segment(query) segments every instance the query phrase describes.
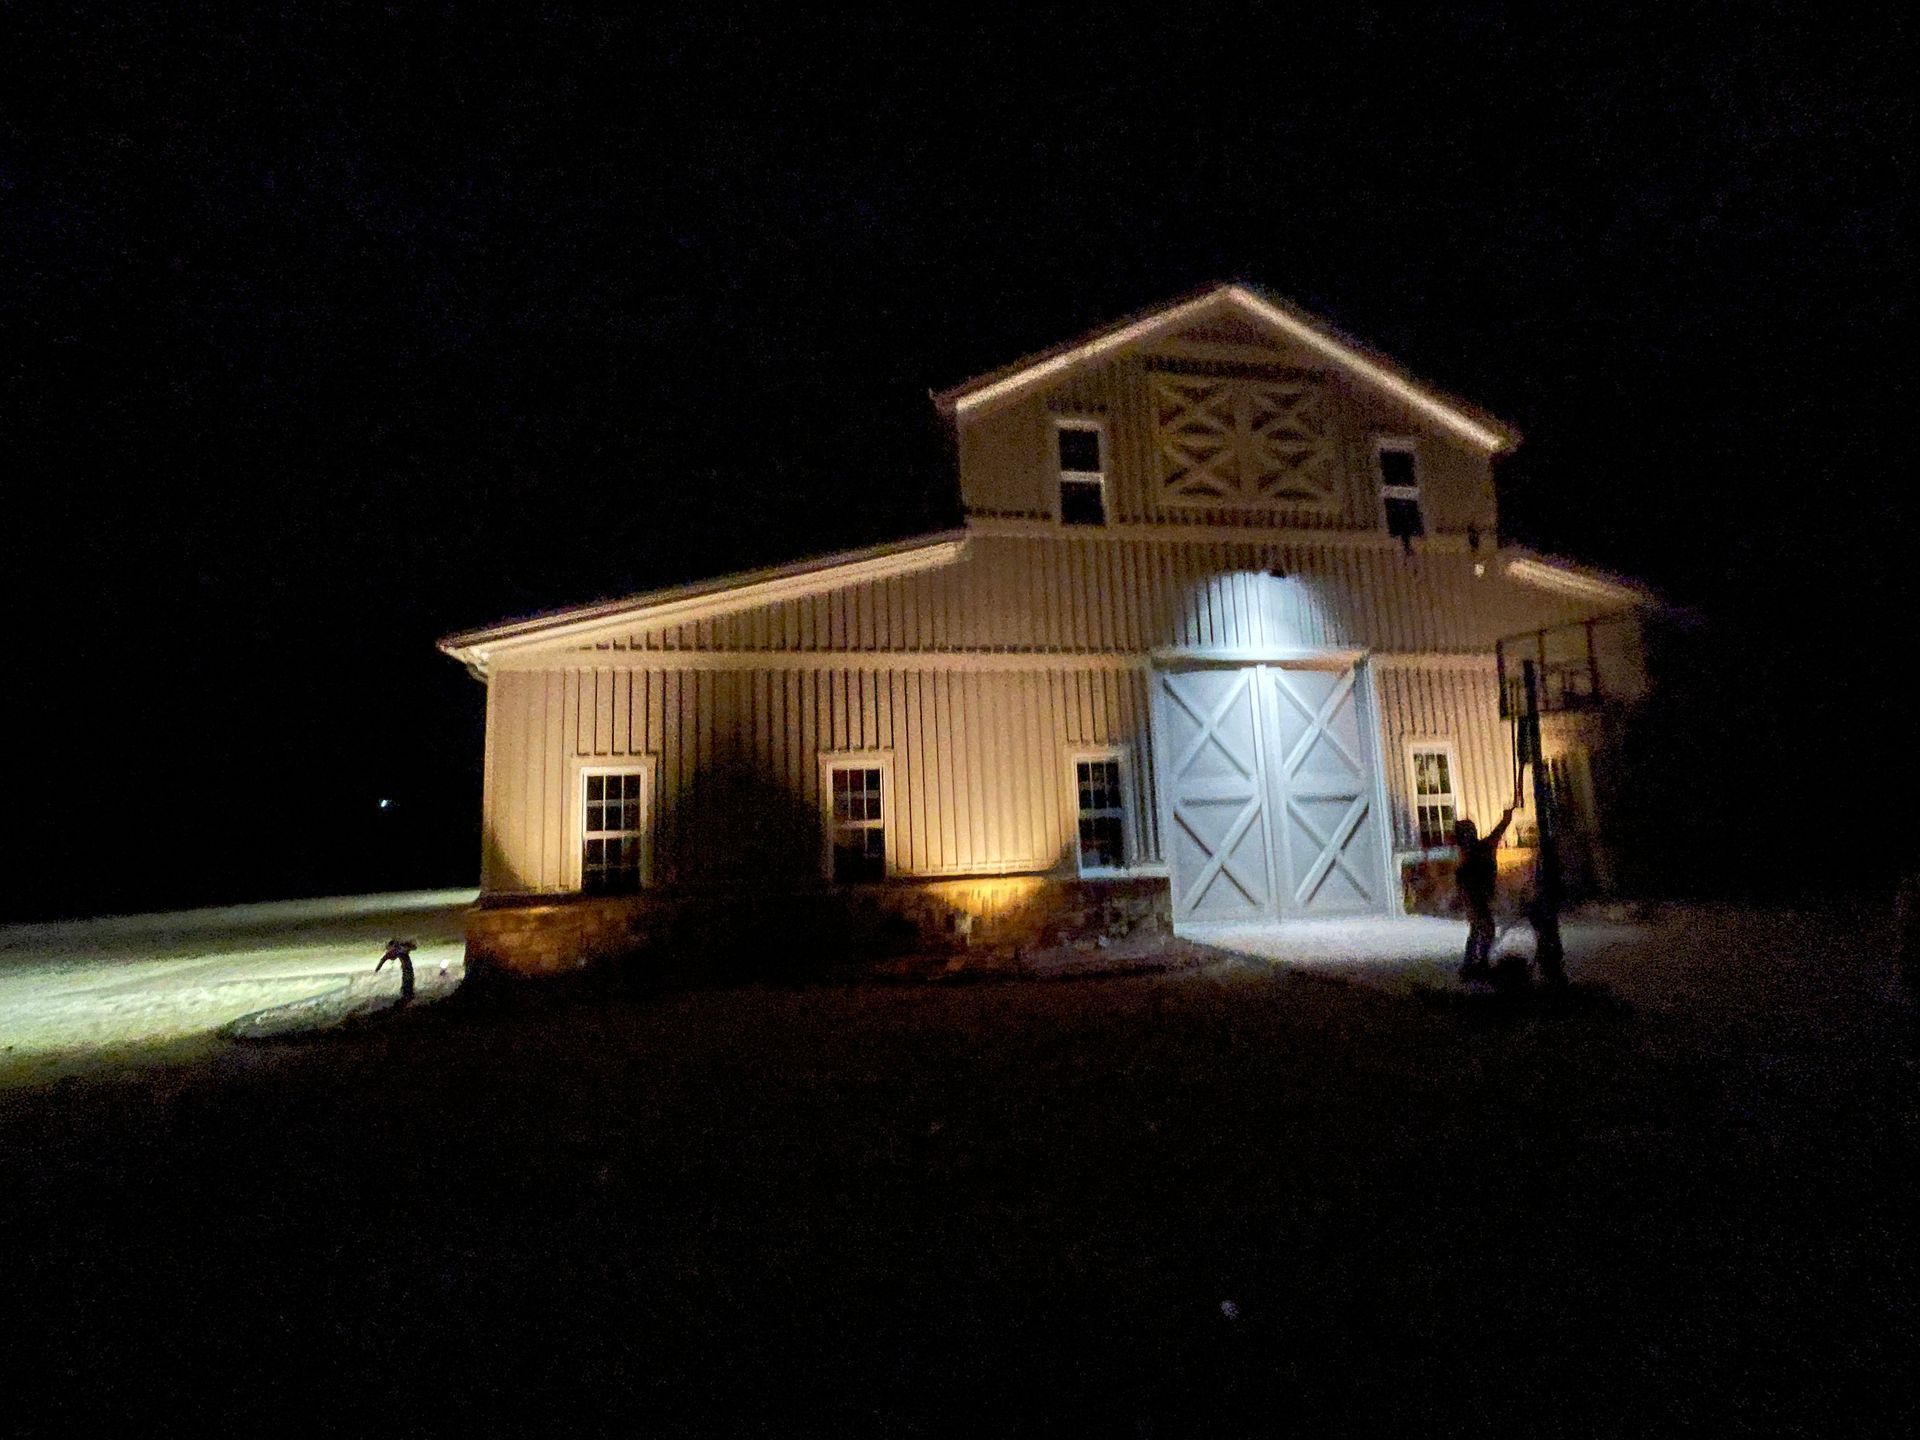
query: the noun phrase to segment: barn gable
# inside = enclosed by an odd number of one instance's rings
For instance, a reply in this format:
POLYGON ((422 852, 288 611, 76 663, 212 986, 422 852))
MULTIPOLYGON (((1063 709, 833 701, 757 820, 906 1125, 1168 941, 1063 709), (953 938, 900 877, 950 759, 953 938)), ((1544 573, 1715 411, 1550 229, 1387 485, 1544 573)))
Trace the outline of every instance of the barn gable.
POLYGON ((1307 363, 1333 366, 1490 454, 1511 450, 1520 442, 1518 432, 1472 405, 1412 376, 1401 366, 1298 307, 1240 282, 1214 286, 935 393, 935 403, 956 420, 990 411, 1086 367, 1176 337, 1188 344, 1260 348, 1279 343, 1307 363))

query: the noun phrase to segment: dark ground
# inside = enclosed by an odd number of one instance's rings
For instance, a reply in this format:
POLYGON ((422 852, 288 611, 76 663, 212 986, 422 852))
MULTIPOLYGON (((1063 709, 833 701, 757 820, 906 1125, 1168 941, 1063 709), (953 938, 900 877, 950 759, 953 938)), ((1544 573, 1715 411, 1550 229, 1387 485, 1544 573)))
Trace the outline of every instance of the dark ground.
POLYGON ((1503 1011, 1493 1000, 1402 986, 1400 993, 1230 961, 1187 976, 963 986, 728 987, 489 1011, 444 1004, 404 1025, 306 1046, 234 1050, 190 1068, 0 1094, 9 1429, 74 1434, 92 1421, 373 1431, 842 1434, 1858 1433, 1897 1428, 1915 1339, 1910 1167, 1916 1130, 1914 1015, 1875 946, 1846 919, 1684 911, 1589 972, 1616 990, 1580 989, 1564 1013, 1503 1011))

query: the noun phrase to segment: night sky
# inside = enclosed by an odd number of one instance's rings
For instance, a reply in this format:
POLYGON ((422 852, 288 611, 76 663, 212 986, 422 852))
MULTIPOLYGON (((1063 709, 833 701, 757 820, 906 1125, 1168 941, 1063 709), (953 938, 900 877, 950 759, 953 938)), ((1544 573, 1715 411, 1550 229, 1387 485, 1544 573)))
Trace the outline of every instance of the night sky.
POLYGON ((1818 7, 1696 5, 1541 20, 1533 7, 1449 6, 1430 19, 1346 6, 1337 21, 1270 6, 1259 24, 1218 6, 1081 12, 1058 24, 1025 7, 970 7, 954 30, 912 16, 784 23, 697 6, 664 18, 632 7, 200 7, 175 1, 9 9, 0 48, 0 451, 9 660, 2 913, 14 918, 474 879, 484 691, 433 648, 438 635, 505 617, 951 524, 955 507, 927 392, 1211 280, 1246 277, 1294 300, 1526 432, 1500 474, 1507 537, 1644 578, 1699 614, 1645 748, 1647 781, 1672 805, 1673 887, 1762 891, 1880 879, 1917 845, 1913 708, 1886 679, 1909 668, 1911 478, 1892 452, 1910 422, 1910 253, 1897 218, 1910 120, 1903 21, 1818 7))

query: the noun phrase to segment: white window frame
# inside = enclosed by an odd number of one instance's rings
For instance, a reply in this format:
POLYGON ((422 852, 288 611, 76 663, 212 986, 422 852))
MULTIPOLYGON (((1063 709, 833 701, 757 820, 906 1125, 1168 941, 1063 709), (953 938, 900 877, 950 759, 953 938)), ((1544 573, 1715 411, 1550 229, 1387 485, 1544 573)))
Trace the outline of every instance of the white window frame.
POLYGON ((823 752, 818 756, 819 802, 822 825, 821 874, 830 883, 834 883, 834 843, 836 823, 833 811, 832 776, 835 769, 878 769, 881 773, 881 819, 877 822, 864 822, 860 828, 882 829, 885 859, 884 877, 891 879, 898 873, 895 840, 898 834, 895 823, 896 813, 892 750, 853 751, 823 752))
POLYGON ((1451 804, 1455 823, 1463 817, 1461 777, 1454 741, 1443 738, 1414 738, 1404 741, 1403 751, 1407 780, 1411 832, 1415 850, 1429 854, 1449 849, 1452 843, 1450 834, 1437 845, 1427 845, 1422 837, 1420 821, 1421 795, 1419 787, 1417 755, 1437 752, 1445 757, 1450 788, 1446 795, 1451 804))
MULTIPOLYGON (((585 849, 589 835, 585 828, 587 780, 593 776, 639 774, 641 778, 640 876, 639 885, 644 889, 653 883, 658 756, 647 753, 622 760, 576 764, 569 804, 568 832, 571 836, 570 890, 585 893, 585 849)), ((636 833, 623 831, 611 832, 601 831, 594 835, 636 833)))
POLYGON ((1083 747, 1066 751, 1064 770, 1068 793, 1066 813, 1072 817, 1072 837, 1077 874, 1082 878, 1109 878, 1136 874, 1139 844, 1135 822, 1136 811, 1130 750, 1125 744, 1100 747, 1083 747), (1120 779, 1120 814, 1123 852, 1122 865, 1117 867, 1086 867, 1081 860, 1079 826, 1082 813, 1079 806, 1078 766, 1083 761, 1117 762, 1120 779))
POLYGON ((1423 534, 1427 527, 1423 501, 1421 497, 1423 470, 1417 439, 1409 436, 1376 436, 1374 442, 1374 468, 1380 500, 1383 525, 1390 525, 1387 502, 1391 500, 1412 500, 1419 511, 1423 534), (1388 484, 1382 457, 1388 453, 1402 453, 1411 458, 1415 483, 1409 486, 1388 484))
POLYGON ((1098 526, 1073 521, 1075 528, 1102 528, 1111 523, 1110 496, 1107 481, 1110 465, 1109 441, 1106 422, 1102 417, 1082 415, 1054 415, 1049 434, 1051 449, 1049 460, 1055 475, 1054 496, 1055 519, 1064 526, 1064 485, 1069 482, 1096 484, 1099 489, 1102 518, 1098 526), (1092 432, 1096 437, 1099 469, 1094 471, 1068 470, 1062 465, 1060 435, 1067 431, 1092 432))

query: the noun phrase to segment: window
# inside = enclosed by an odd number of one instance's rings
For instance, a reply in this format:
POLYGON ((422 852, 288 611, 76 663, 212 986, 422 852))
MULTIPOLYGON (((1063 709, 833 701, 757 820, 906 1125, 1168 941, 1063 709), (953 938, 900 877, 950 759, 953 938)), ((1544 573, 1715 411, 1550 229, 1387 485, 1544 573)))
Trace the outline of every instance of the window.
POLYGON ((1059 477, 1061 522, 1065 524, 1102 525, 1106 523, 1105 488, 1105 438, 1102 423, 1091 420, 1060 419, 1055 421, 1056 457, 1059 477))
POLYGON ((1409 545, 1412 539, 1424 535, 1424 524, 1419 501, 1417 454, 1411 440, 1382 440, 1377 443, 1376 457, 1386 514, 1388 532, 1409 545))
POLYGON ((1122 870, 1126 865, 1126 813, 1122 755, 1116 751, 1075 757, 1073 761, 1077 798, 1078 832, 1078 870, 1082 874, 1122 870))
POLYGON ((1409 747, 1409 762, 1416 834, 1419 846, 1425 850, 1452 845, 1452 832, 1458 813, 1456 794, 1454 757, 1450 746, 1421 744, 1409 747))
POLYGON ((885 801, 887 765, 876 757, 847 760, 823 760, 829 847, 829 874, 835 883, 858 883, 884 880, 887 872, 885 801))
POLYGON ((643 768, 589 770, 583 773, 582 848, 581 890, 591 894, 628 893, 638 889, 644 880, 647 771, 643 768))

